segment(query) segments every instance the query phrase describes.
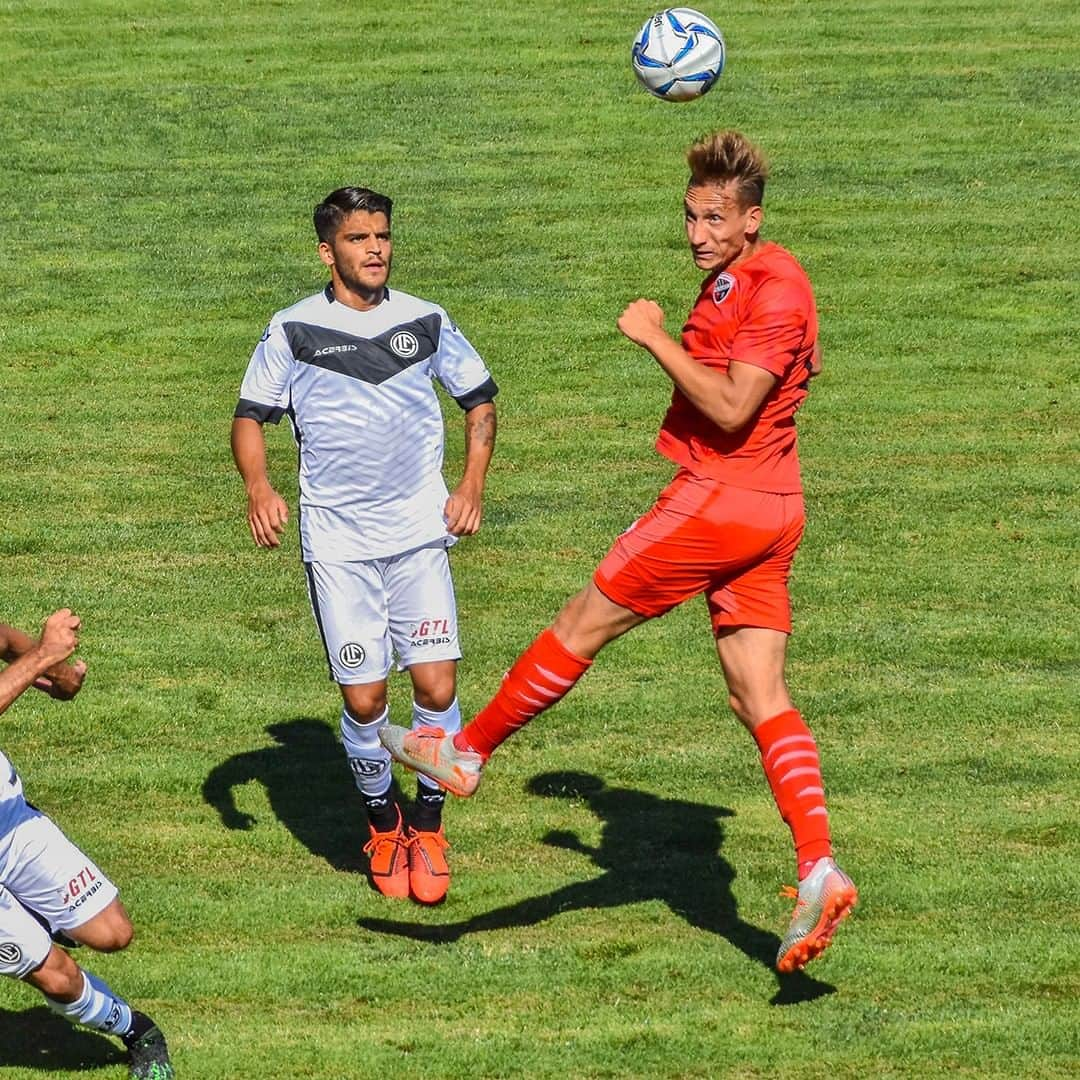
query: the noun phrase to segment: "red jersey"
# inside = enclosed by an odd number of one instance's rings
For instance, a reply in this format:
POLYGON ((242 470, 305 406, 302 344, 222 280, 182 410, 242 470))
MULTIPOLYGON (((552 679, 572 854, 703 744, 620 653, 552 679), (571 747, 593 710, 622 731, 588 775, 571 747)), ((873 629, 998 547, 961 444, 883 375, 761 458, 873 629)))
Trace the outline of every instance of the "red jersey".
POLYGON ((751 257, 708 277, 682 331, 682 346, 694 359, 723 373, 732 360, 761 367, 779 379, 756 417, 737 433, 726 433, 706 418, 676 387, 656 443, 659 452, 698 475, 712 477, 732 486, 776 493, 800 492, 801 488, 794 415, 807 394, 810 365, 818 334, 816 307, 810 282, 796 259, 782 247, 768 241, 751 257))

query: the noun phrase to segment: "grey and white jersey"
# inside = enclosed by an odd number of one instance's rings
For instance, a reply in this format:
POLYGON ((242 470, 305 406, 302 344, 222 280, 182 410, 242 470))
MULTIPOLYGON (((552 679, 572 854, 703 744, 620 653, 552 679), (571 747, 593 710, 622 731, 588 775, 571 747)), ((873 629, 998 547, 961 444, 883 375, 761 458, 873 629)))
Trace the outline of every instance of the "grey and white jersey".
POLYGON ((25 806, 22 783, 13 765, 4 753, 0 750, 0 836, 4 835, 12 829, 19 820, 23 807, 25 806))
POLYGON ((235 415, 273 423, 288 415, 299 447, 300 522, 302 556, 305 561, 338 562, 384 558, 451 538, 446 531, 443 511, 448 494, 442 475, 444 424, 432 380, 436 379, 464 411, 491 400, 498 390, 481 358, 440 306, 393 289, 375 309, 360 311, 335 301, 329 287, 274 315, 249 361, 235 415))

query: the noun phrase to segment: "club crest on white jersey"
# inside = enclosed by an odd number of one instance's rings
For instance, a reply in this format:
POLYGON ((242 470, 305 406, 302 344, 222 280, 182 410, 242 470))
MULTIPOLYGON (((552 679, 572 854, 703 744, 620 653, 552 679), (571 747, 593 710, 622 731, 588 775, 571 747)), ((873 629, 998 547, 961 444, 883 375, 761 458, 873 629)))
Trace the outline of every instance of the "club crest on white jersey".
POLYGON ((419 350, 419 343, 415 335, 409 331, 402 331, 393 335, 390 340, 390 348, 399 356, 407 359, 416 355, 419 350))

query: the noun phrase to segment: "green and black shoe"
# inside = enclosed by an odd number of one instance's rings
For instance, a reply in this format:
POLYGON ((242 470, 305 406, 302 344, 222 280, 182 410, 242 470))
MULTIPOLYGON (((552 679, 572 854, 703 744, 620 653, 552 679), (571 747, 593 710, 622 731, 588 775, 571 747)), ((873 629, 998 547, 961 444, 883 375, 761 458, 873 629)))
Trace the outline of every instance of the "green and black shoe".
POLYGON ((170 1059, 165 1039, 161 1031, 145 1014, 133 1013, 133 1034, 129 1039, 124 1040, 129 1052, 129 1080, 175 1080, 175 1072, 170 1059), (142 1032, 136 1035, 137 1030, 142 1032))

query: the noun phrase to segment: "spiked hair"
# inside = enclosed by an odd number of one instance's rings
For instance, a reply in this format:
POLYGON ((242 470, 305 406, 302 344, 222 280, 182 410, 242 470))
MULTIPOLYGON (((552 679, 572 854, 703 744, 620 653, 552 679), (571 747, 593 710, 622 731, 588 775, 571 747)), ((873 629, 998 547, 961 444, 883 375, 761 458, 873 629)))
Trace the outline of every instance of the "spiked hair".
POLYGON ((710 184, 724 184, 735 180, 738 201, 743 210, 751 206, 759 206, 763 203, 765 185, 768 174, 768 165, 761 150, 738 131, 727 130, 700 137, 688 150, 686 155, 690 170, 689 187, 710 184))

